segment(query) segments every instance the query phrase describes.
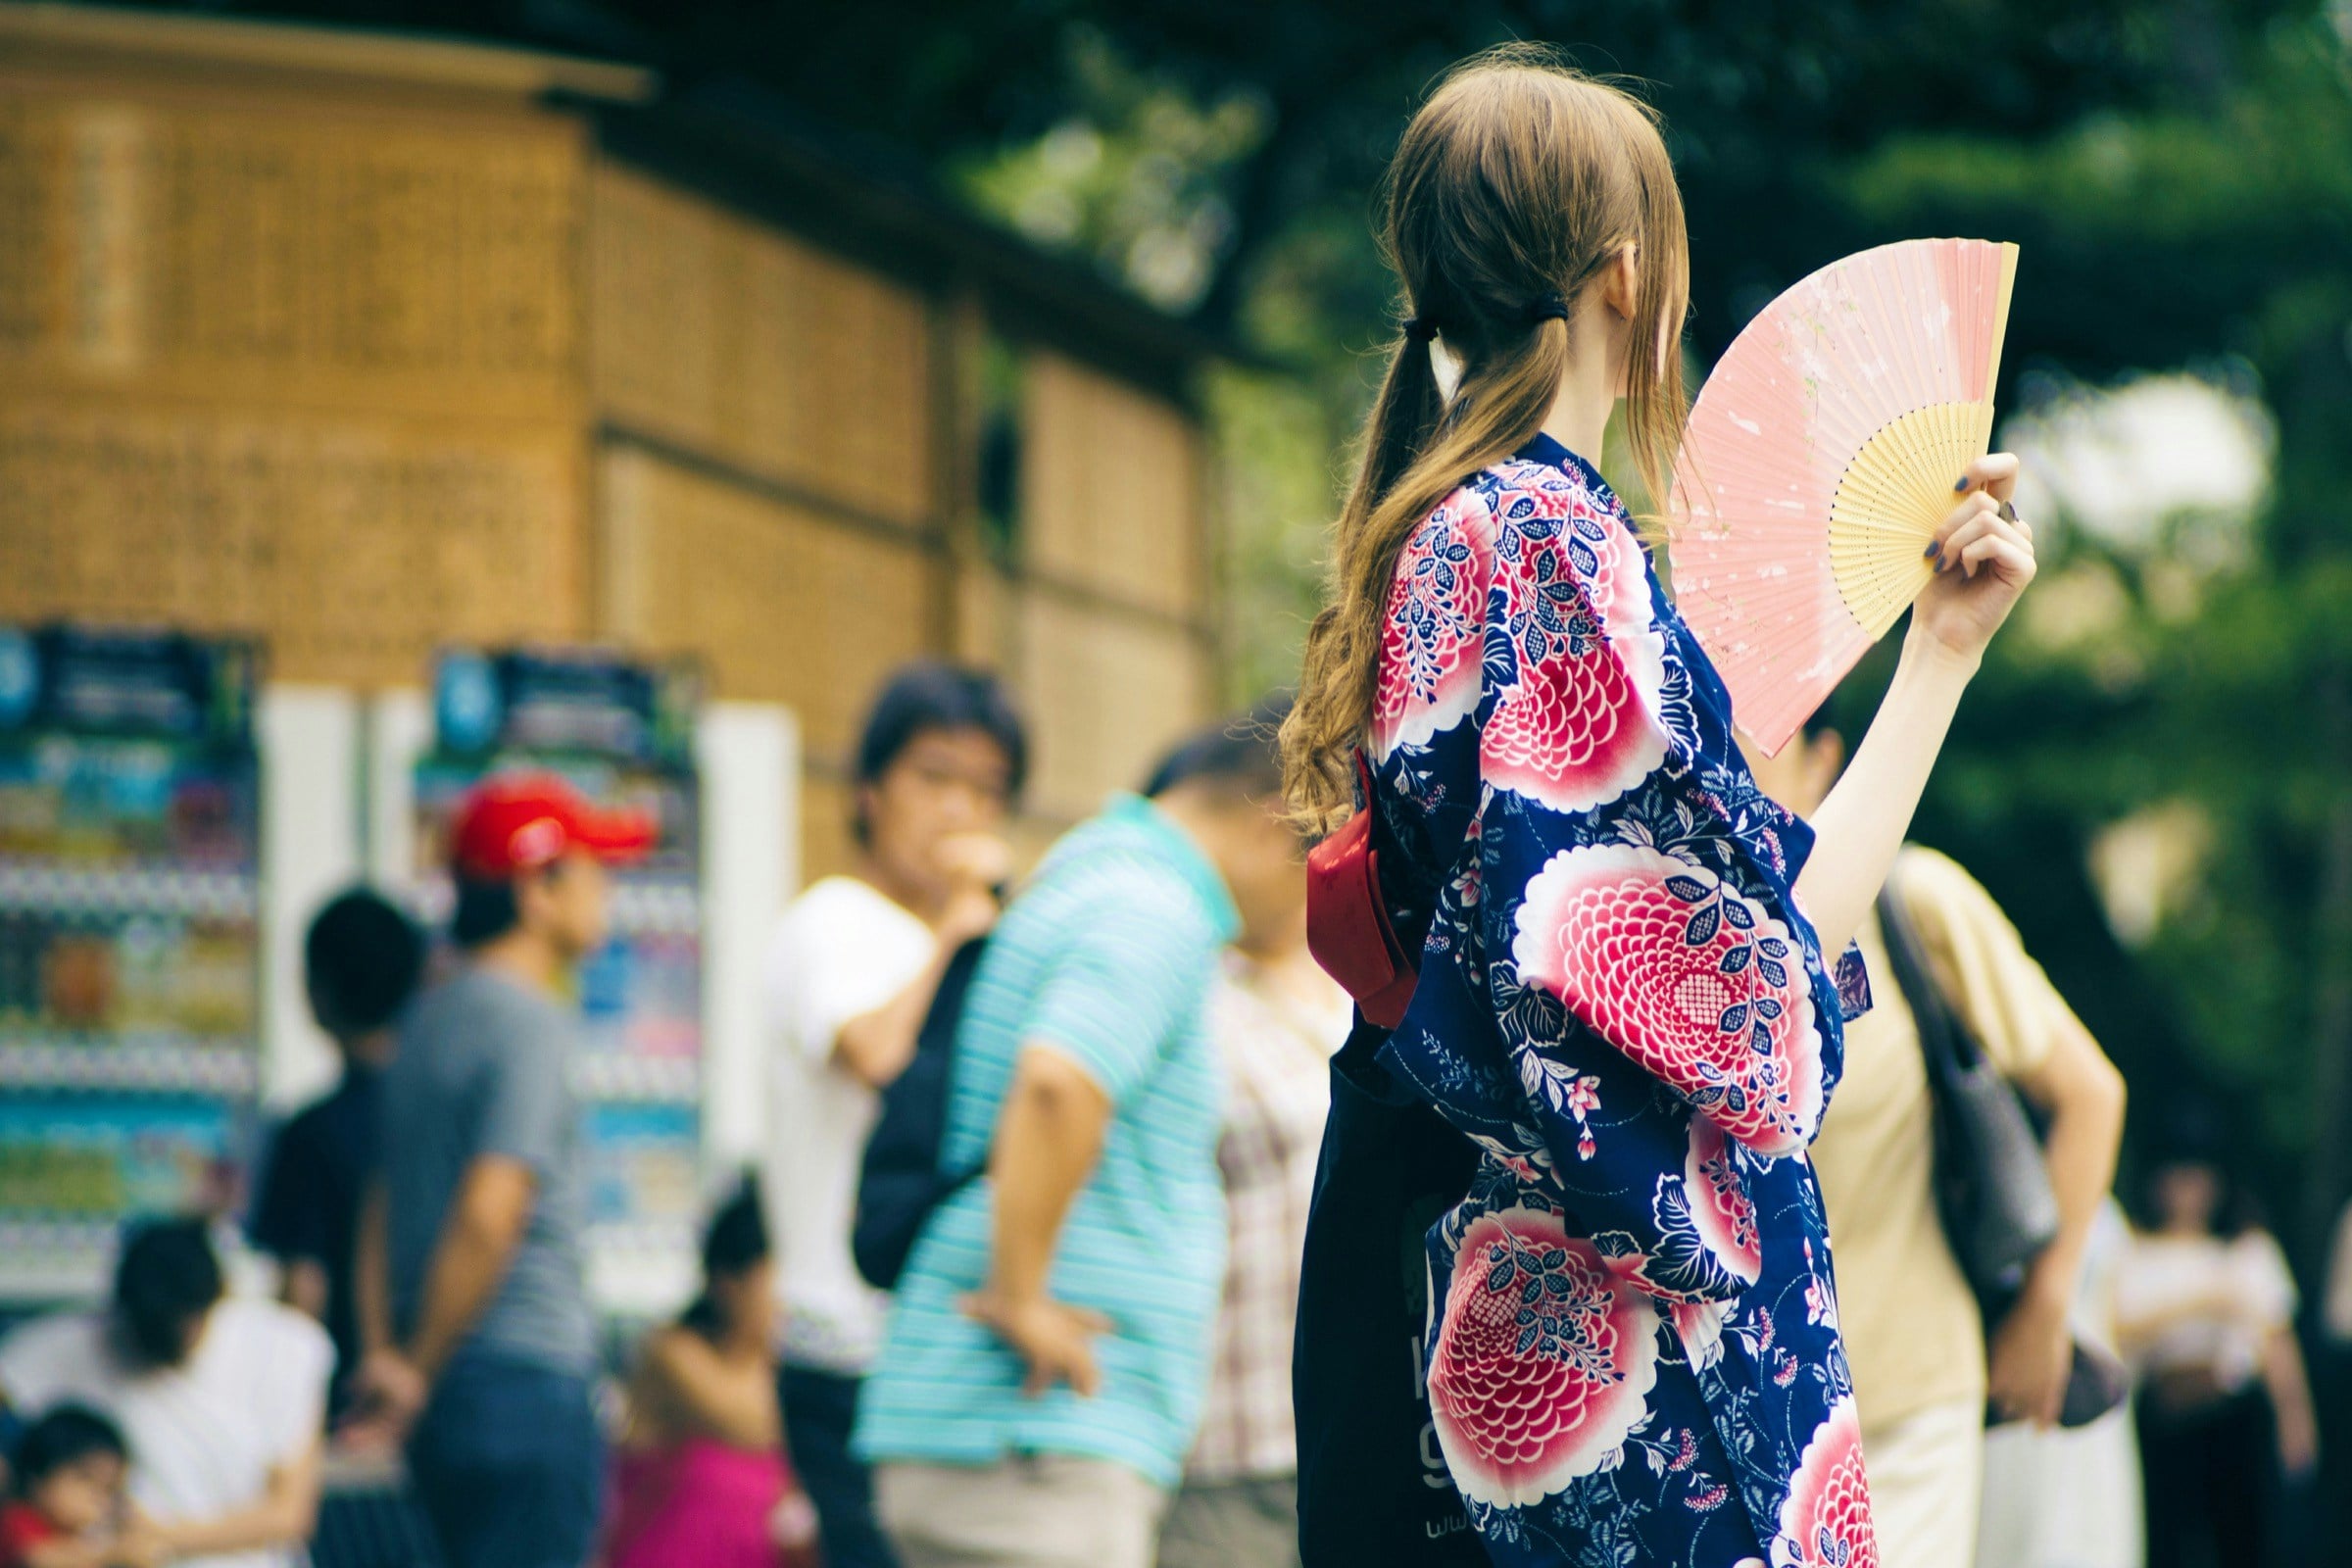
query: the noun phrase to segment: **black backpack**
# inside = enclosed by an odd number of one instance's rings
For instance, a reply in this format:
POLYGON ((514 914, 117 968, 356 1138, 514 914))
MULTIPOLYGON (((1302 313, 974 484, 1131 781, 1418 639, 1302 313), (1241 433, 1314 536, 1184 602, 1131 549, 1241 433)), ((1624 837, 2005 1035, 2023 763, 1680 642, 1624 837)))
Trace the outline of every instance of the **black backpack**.
POLYGON ((986 936, 970 939, 951 956, 918 1032, 914 1053, 904 1071, 881 1092, 879 1113, 861 1159, 852 1242, 853 1258, 860 1274, 875 1288, 893 1290, 932 1210, 975 1178, 986 1163, 954 1175, 941 1169, 940 1156, 946 1134, 956 1040, 966 995, 987 944, 986 936))

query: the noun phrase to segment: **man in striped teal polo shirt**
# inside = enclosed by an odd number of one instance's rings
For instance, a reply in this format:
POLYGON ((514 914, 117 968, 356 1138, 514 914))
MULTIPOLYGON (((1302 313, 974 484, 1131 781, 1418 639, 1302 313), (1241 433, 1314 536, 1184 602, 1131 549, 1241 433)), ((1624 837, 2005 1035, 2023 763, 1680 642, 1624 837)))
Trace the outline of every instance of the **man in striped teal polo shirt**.
POLYGON ((1059 841, 1001 920, 967 999, 956 1049, 943 1166, 989 1168, 931 1216, 901 1280, 883 1346, 861 1395, 856 1446, 875 1468, 878 1514, 908 1568, 964 1568, 993 1563, 1150 1568, 1158 1519, 1196 1431, 1222 1271, 1226 1224, 1214 1152, 1220 1118, 1221 1077, 1201 1013, 1222 952, 1258 886, 1297 873, 1298 841, 1279 817, 1279 775, 1265 735, 1218 730, 1194 737, 1163 765, 1148 799, 1125 795, 1059 841))

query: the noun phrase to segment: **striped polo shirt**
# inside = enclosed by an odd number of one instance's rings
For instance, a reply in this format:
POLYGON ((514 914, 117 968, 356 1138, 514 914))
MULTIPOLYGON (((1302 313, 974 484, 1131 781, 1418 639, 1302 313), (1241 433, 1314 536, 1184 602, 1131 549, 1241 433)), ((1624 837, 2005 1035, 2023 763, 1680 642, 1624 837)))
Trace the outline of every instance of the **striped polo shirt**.
POLYGON ((968 993, 954 1064, 943 1166, 954 1171, 984 1163, 1019 1052, 1031 1042, 1060 1052, 1093 1076, 1114 1105, 1099 1164, 1067 1212, 1048 1283, 1055 1299, 1102 1313, 1113 1327, 1094 1343, 1102 1380, 1096 1396, 1083 1399, 1063 1385, 1039 1397, 1023 1396, 1020 1360, 956 1304, 988 1275, 994 1194, 986 1177, 967 1185, 929 1219, 901 1278, 883 1346, 860 1393, 856 1446, 867 1460, 984 1464, 1017 1453, 1072 1454, 1120 1462, 1162 1486, 1174 1486, 1198 1425, 1223 1265, 1226 1222, 1215 1157, 1221 1103, 1220 1062, 1203 1028, 1204 1003, 1239 917, 1216 870, 1190 839, 1148 801, 1124 795, 1060 840, 1000 922, 968 993))

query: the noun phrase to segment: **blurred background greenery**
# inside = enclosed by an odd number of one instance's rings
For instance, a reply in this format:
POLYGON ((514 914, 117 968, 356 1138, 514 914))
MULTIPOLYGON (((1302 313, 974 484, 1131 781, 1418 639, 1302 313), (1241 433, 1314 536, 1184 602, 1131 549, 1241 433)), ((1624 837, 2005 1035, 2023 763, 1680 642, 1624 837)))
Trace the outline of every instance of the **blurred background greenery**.
MULTIPOLYGON (((1838 254, 1890 238, 1960 231, 2023 245, 2002 396, 2005 440, 2034 464, 2033 514, 2047 521, 2044 580, 1969 702, 1917 829, 1978 872, 2132 1079, 2138 1156, 2183 1137, 2222 1138, 2308 1265, 2352 1175, 2352 0, 1903 0, 1385 3, 1381 0, 872 0, 857 5, 575 0, 186 7, 446 31, 627 58, 660 68, 673 95, 759 105, 933 185, 1232 343, 1235 364, 1203 391, 1221 449, 1232 697, 1286 684, 1319 586, 1322 533, 1396 312, 1368 227, 1377 173, 1417 93, 1452 59, 1505 37, 1552 40, 1590 69, 1635 74, 1666 116, 1693 233, 1692 368, 1700 370, 1776 291, 1838 254)), ((1886 662, 1874 660, 1837 699, 1844 727, 1865 723, 1886 662)))

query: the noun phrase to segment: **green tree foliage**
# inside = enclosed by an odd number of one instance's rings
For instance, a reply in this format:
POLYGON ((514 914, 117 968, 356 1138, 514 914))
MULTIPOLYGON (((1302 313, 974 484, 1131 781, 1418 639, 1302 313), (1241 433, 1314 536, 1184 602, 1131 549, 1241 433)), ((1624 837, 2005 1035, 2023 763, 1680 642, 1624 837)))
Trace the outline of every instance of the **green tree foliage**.
MULTIPOLYGON (((1855 215, 1883 231, 1992 231, 2025 244, 2010 340, 2033 362, 2094 377, 2234 355, 2249 368, 2278 426, 2277 471, 2245 556, 2182 606, 2125 562, 2129 612, 2106 636, 2132 667, 2103 681, 2006 639, 1931 796, 1926 822, 1991 881, 2135 1078, 2143 1142, 2192 1102, 2214 1107, 2265 1167, 2267 1191, 2309 1246, 2352 1174, 2340 1162, 2352 1018, 2352 81, 2340 13, 2272 21, 2251 39, 2229 75, 2184 104, 2100 112, 2033 141, 1951 133, 1892 138, 1828 182, 1855 215), (2131 811, 2167 802, 2190 804, 2212 830, 2200 889, 2132 959, 2113 950, 2081 899, 2053 901, 2052 865, 2081 865, 2091 832, 2131 811)), ((2092 550, 2078 538, 2057 563, 2092 550)))

